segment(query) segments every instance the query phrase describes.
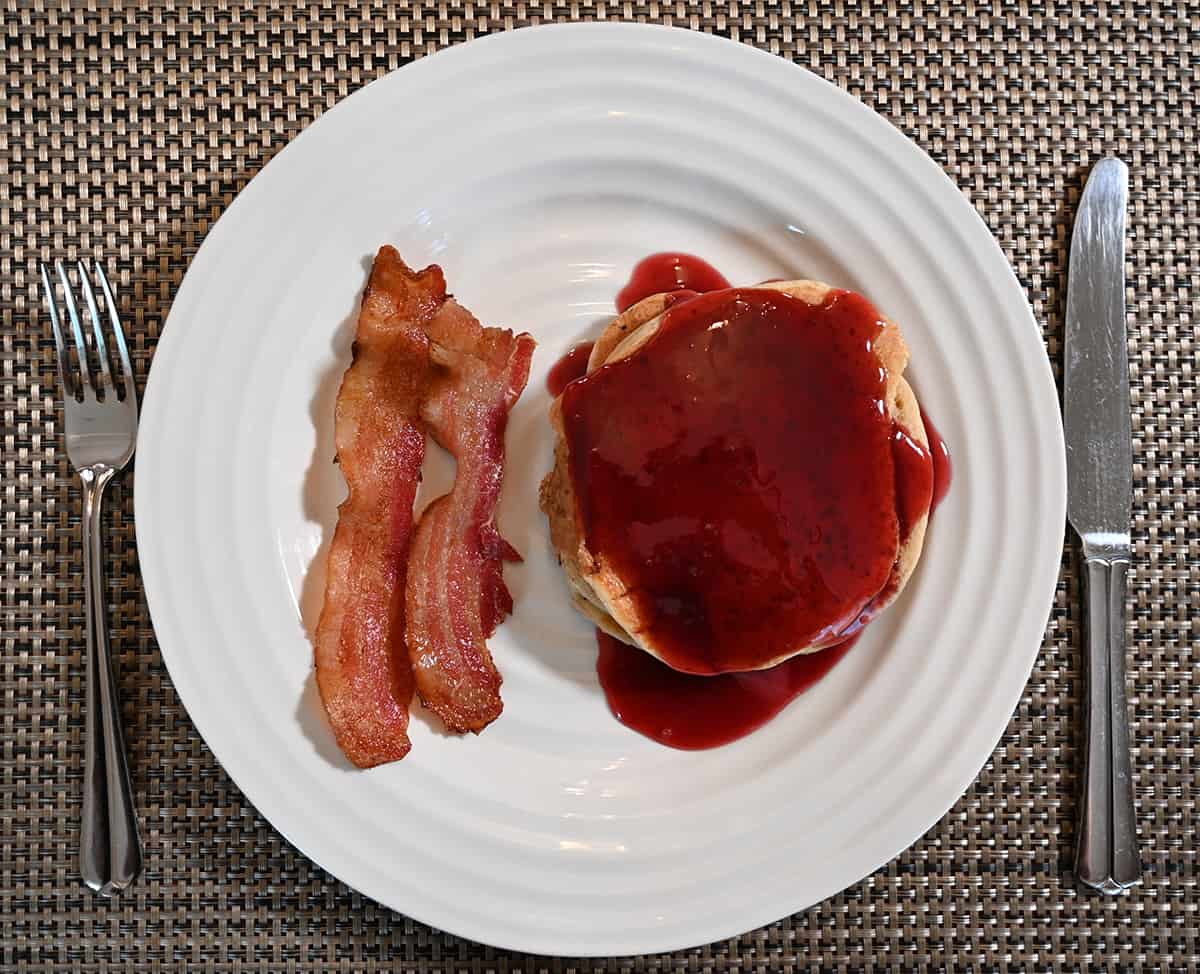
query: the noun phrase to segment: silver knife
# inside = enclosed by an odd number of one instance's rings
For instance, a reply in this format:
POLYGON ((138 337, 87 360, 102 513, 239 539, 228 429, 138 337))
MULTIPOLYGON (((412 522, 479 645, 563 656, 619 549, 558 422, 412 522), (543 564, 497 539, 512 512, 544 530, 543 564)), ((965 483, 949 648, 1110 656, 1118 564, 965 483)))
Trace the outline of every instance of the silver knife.
POLYGON ((1072 233, 1066 311, 1064 407, 1068 478, 1068 518, 1080 537, 1084 569, 1083 585, 1086 617, 1086 754, 1077 833, 1076 874, 1081 883, 1113 895, 1139 882, 1141 868, 1135 828, 1126 697, 1125 610, 1126 578, 1131 556, 1132 443, 1125 317, 1124 240, 1129 171, 1122 161, 1107 157, 1094 167, 1086 183, 1072 233))

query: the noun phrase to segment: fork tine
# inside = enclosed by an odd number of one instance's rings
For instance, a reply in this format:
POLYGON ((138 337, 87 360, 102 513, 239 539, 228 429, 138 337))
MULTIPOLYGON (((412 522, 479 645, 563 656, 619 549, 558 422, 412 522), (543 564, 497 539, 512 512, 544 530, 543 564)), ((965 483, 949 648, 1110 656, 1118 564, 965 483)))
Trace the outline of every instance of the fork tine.
POLYGON ((95 273, 102 287, 109 313, 109 318, 121 359, 124 374, 125 390, 125 398, 129 401, 136 402, 136 389, 132 367, 125 337, 117 312, 117 304, 104 269, 99 260, 94 260, 95 273))
POLYGON ((56 262, 56 267, 65 292, 65 299, 78 354, 81 379, 80 390, 85 398, 90 392, 95 395, 95 388, 92 383, 88 361, 88 356, 81 321, 73 294, 70 280, 65 267, 61 260, 56 262))
POLYGON ((98 308, 95 294, 84 261, 78 260, 77 267, 80 281, 91 319, 98 357, 100 361, 105 395, 116 394, 112 376, 102 321, 98 308))
POLYGON ((45 263, 39 263, 47 308, 50 318, 56 346, 56 357, 60 381, 64 396, 76 397, 73 381, 74 376, 72 372, 59 316, 54 287, 45 263))

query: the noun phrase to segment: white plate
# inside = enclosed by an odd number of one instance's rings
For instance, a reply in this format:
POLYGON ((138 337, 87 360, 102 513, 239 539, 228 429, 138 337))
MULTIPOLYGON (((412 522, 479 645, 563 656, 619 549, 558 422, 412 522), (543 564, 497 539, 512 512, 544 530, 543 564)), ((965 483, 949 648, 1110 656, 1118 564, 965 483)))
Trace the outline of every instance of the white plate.
MULTIPOLYGON (((862 103, 791 63, 735 43, 681 30, 631 25, 570 25, 498 34, 419 61, 372 84, 323 116, 259 174, 209 233, 177 296, 149 378, 137 457, 137 530, 142 572, 160 646, 179 694, 205 740, 253 804, 302 852, 364 894, 433 926, 499 946, 568 956, 662 951, 728 938, 814 904, 885 864, 938 820, 979 773, 1018 701, 1041 639, 1057 575, 1064 514, 1064 454, 1057 399, 1038 330, 1003 255, 969 204, 932 161, 862 103), (909 589, 827 679, 759 733, 723 749, 688 754, 653 745, 613 720, 595 681, 593 631, 571 611, 536 503, 537 483, 551 463, 545 373, 565 348, 596 331, 635 260, 668 247, 702 254, 737 282, 806 275, 862 291, 905 328, 915 388, 954 450, 957 476, 909 589), (504 677, 505 715, 480 737, 450 738, 418 716, 408 759, 367 773, 341 759, 315 695, 307 630, 320 608, 323 556, 343 487, 332 461, 332 408, 370 255, 389 241, 413 264, 441 263, 456 294, 486 322, 530 330, 540 342, 528 388, 511 418, 501 528, 527 559, 506 571, 517 609, 490 644, 504 677)), ((427 472, 426 497, 447 486, 448 462, 427 472)))

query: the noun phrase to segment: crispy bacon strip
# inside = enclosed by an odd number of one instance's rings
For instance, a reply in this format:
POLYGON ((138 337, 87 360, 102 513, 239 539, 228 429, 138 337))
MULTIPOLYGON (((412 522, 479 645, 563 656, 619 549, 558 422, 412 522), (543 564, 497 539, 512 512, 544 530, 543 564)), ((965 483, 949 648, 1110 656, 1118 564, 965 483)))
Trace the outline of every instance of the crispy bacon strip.
POLYGON ((404 640, 404 599, 406 566, 413 524, 413 504, 425 451, 425 435, 419 419, 421 397, 431 370, 426 327, 446 301, 444 277, 436 265, 414 274, 391 246, 378 252, 361 304, 352 363, 344 377, 335 407, 337 458, 350 491, 341 508, 329 556, 324 605, 317 629, 315 656, 317 683, 340 748, 354 764, 364 768, 403 758, 411 747, 407 730, 414 681, 404 640))
POLYGON ((512 609, 512 598, 503 581, 502 560, 520 560, 520 556, 500 535, 493 519, 503 477, 504 434, 509 412, 526 385, 535 342, 529 335, 481 326, 470 313, 451 299, 427 325, 436 369, 421 410, 433 438, 457 458, 457 471, 452 491, 434 501, 421 515, 414 538, 406 593, 407 639, 418 691, 424 704, 438 715, 450 730, 479 732, 501 713, 500 677, 484 642, 512 609))

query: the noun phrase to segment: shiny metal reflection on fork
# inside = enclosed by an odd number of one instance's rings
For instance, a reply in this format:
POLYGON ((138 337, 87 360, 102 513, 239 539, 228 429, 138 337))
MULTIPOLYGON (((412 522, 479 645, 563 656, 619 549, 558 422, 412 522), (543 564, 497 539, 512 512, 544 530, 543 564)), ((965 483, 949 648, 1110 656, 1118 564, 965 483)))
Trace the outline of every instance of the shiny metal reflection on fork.
POLYGON ((118 696, 109 645, 101 538, 102 504, 105 488, 132 457, 136 442, 138 411, 134 374, 112 287, 99 260, 94 262, 90 271, 81 259, 75 266, 83 313, 67 267, 59 260, 52 274, 45 264, 39 265, 45 300, 55 340, 59 377, 64 403, 64 427, 67 456, 82 485, 82 538, 86 619, 85 771, 81 833, 80 866, 83 881, 105 897, 125 889, 141 872, 143 855, 127 764, 118 696), (99 285, 108 316, 101 315, 95 284, 99 285), (110 351, 107 332, 112 336, 116 354, 110 351))

